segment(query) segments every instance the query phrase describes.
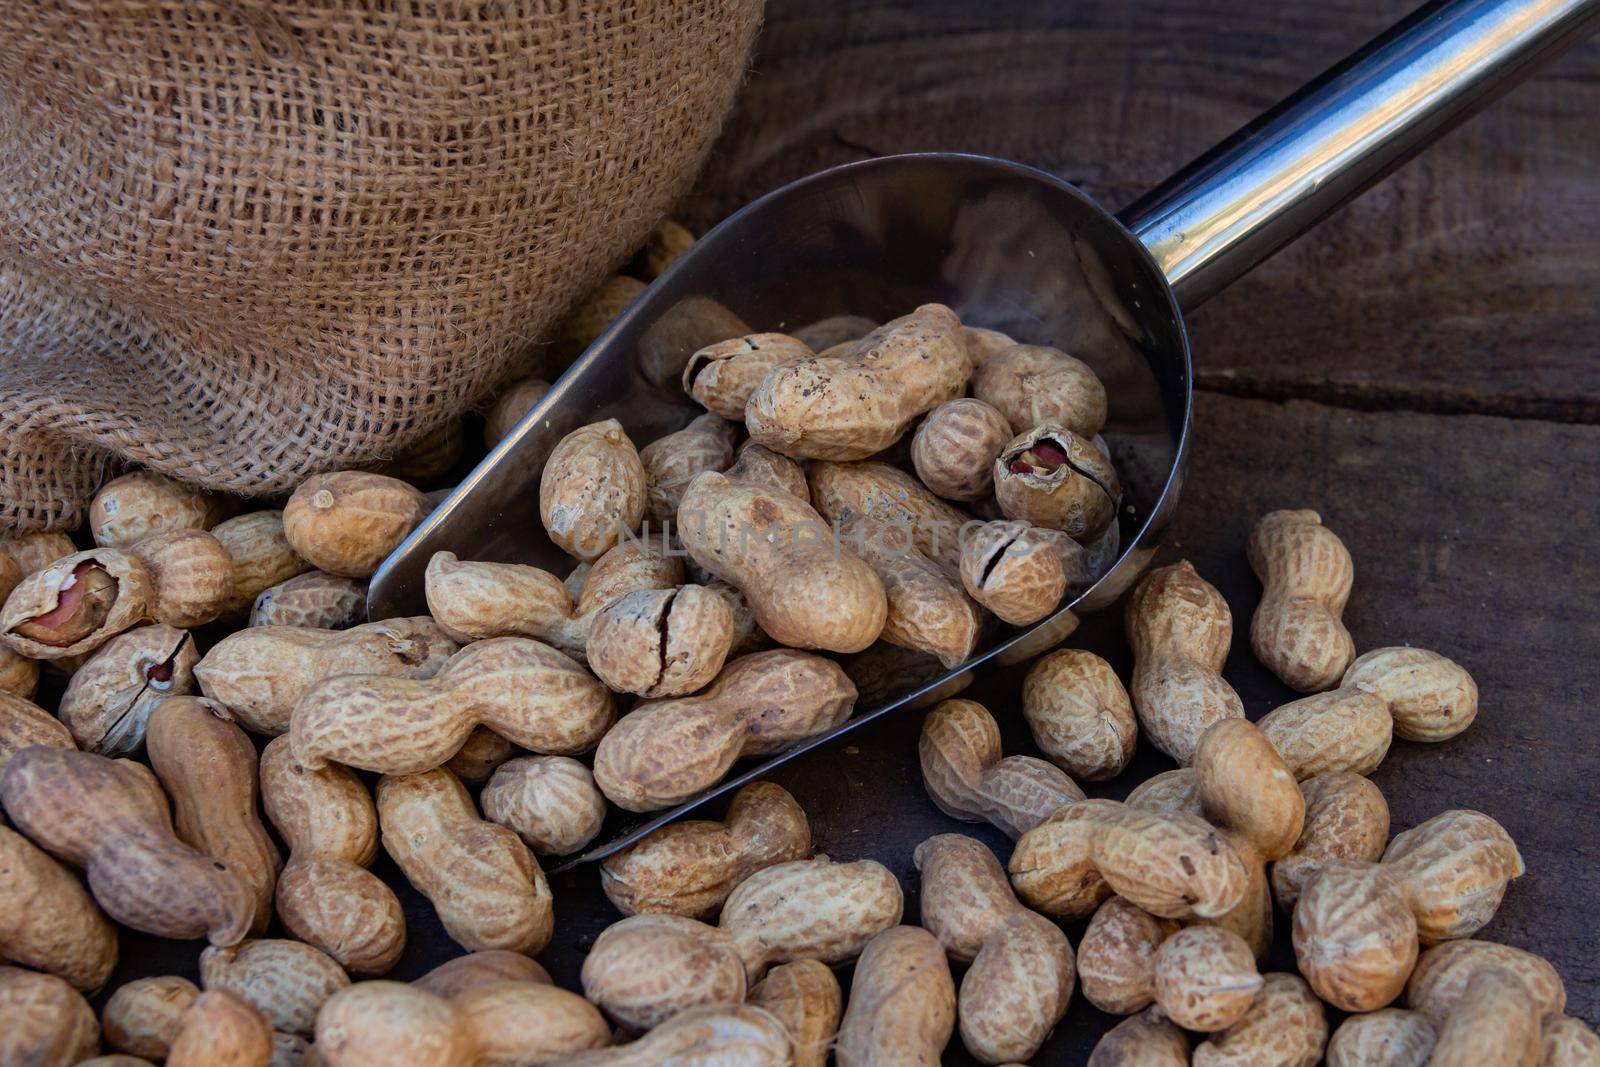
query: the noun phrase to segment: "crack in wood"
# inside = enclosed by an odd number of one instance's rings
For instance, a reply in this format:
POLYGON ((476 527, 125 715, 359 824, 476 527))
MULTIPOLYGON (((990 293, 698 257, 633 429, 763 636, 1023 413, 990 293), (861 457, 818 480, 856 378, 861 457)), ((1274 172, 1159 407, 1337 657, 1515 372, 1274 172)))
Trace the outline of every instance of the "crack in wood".
POLYGON ((1566 399, 1542 396, 1488 395, 1444 388, 1407 388, 1388 383, 1273 378, 1228 372, 1197 372, 1195 379, 1195 390, 1239 398, 1273 401, 1305 400, 1329 406, 1368 412, 1407 412, 1442 415, 1479 415, 1580 425, 1600 425, 1600 402, 1580 396, 1566 399))

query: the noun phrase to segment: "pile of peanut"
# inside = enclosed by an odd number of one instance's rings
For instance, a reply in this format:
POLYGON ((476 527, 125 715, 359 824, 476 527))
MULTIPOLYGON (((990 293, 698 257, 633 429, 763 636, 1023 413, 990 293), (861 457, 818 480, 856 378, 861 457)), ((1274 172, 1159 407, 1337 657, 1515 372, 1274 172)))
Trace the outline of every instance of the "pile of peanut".
MULTIPOLYGON (((534 958, 553 938, 556 907, 538 859, 583 850, 612 808, 656 812, 719 783, 739 758, 776 753, 844 722, 855 707, 968 660, 997 625, 1040 621, 1117 556, 1118 478, 1103 439, 1106 393, 1087 366, 1064 353, 967 326, 932 304, 884 325, 841 316, 786 334, 752 333, 723 309, 700 309, 719 336, 686 359, 645 361, 652 379, 677 381, 708 413, 640 449, 614 420, 574 430, 550 454, 538 491, 544 530, 575 561, 569 574, 437 553, 426 567, 427 616, 365 621, 365 580, 432 507, 424 486, 457 467, 465 444, 458 424, 382 467, 312 477, 278 509, 249 511, 148 472, 113 478, 94 499, 87 551, 59 533, 0 540, 0 806, 0 1001, 0 1064, 207 1067, 653 1067, 892 1067, 936 1064, 955 1033, 979 1062, 1017 1065, 1038 1054, 1080 990, 1092 1006, 1125 1017, 1096 1047, 1090 1067, 1473 1067, 1594 1067, 1600 1040, 1565 1009, 1562 979, 1538 955, 1475 939, 1524 865, 1508 833, 1489 815, 1452 809, 1390 839, 1389 808, 1369 776, 1392 743, 1453 738, 1477 715, 1477 686, 1454 661, 1411 647, 1357 651, 1340 618, 1354 578, 1349 552, 1313 511, 1277 511, 1260 520, 1247 551, 1266 592, 1250 628, 1255 655, 1303 697, 1252 723, 1220 671, 1233 637, 1229 606, 1186 562, 1150 572, 1126 605, 1131 684, 1091 653, 1060 648, 1032 664, 1019 703, 1042 758, 1002 754, 998 724, 980 703, 949 699, 927 711, 917 756, 931 801, 955 820, 990 822, 1017 842, 1007 864, 976 838, 942 833, 919 845, 920 926, 905 925, 903 885, 883 863, 813 855, 808 816, 785 789, 761 781, 739 790, 722 820, 676 821, 604 860, 600 884, 622 917, 593 940, 577 992, 557 988, 534 958), (382 846, 466 953, 408 984, 383 979, 405 951, 406 920, 393 890, 368 869, 382 846), (117 962, 119 927, 205 945, 197 985, 175 974, 128 981, 91 1009, 117 962), (1126 769, 1140 734, 1178 765, 1117 801, 1087 799, 1077 782, 1113 779, 1126 769), (1259 972, 1271 946, 1274 906, 1289 914, 1299 974, 1259 972), (1060 921, 1089 920, 1075 953, 1060 921), (833 971, 854 964, 848 999, 833 971), (1332 1033, 1324 1003, 1350 1015, 1332 1033), (53 715, 34 699, 60 689, 53 715)), ((615 277, 563 328, 559 354, 579 353, 644 284, 615 277)), ((484 419, 487 445, 505 435, 548 387, 530 378, 510 384, 484 419)), ((642 255, 652 277, 691 241, 668 222, 642 255)))

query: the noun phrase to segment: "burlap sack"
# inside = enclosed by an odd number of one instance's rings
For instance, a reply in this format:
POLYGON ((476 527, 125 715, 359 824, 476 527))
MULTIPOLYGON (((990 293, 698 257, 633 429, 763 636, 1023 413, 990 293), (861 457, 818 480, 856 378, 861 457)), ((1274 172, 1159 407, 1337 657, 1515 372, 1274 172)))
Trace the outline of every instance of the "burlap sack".
POLYGON ((380 459, 481 399, 586 289, 617 265, 688 186, 730 104, 760 18, 760 0, 13 0, 0 6, 0 530, 74 527, 110 458, 117 457, 216 489, 255 495, 286 491, 312 472, 380 459))

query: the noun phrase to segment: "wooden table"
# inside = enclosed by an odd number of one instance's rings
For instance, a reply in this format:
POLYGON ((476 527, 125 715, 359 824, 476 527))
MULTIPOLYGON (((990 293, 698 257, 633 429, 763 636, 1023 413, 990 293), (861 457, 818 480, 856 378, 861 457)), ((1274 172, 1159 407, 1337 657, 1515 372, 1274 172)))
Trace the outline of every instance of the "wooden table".
MULTIPOLYGON (((1484 936, 1544 953, 1564 975, 1572 1014, 1600 1023, 1600 869, 1600 730, 1593 705, 1600 696, 1600 371, 1593 368, 1600 319, 1600 44, 1569 56, 1204 308, 1190 320, 1198 369, 1197 432, 1189 484, 1163 558, 1187 558, 1228 597, 1241 636, 1260 594, 1242 551, 1251 524, 1273 507, 1317 508, 1356 558, 1357 581, 1346 617, 1360 649, 1407 643, 1439 650, 1468 666, 1481 687, 1482 713, 1471 731, 1444 746, 1398 742, 1374 777, 1389 799, 1397 832, 1450 807, 1481 809, 1499 819, 1518 841, 1528 867, 1484 936)), ((766 30, 737 110, 689 203, 687 218, 701 229, 760 193, 821 167, 878 154, 932 149, 986 152, 1021 160, 1068 177, 1109 206, 1124 203, 1405 12, 1411 0, 1285 4, 1282 0, 970 3, 965 0, 771 0, 766 30)), ((874 856, 894 868, 907 890, 906 921, 918 916, 912 849, 931 834, 959 829, 1009 855, 1002 834, 942 817, 923 793, 914 750, 920 715, 906 714, 795 764, 778 778, 810 812, 818 850, 840 859, 874 856)), ((616 918, 590 869, 555 879, 558 940, 541 958, 570 989, 593 936, 616 918)), ((392 977, 408 979, 459 951, 385 857, 375 868, 402 891, 411 945, 392 977)), ((1080 1065, 1111 1020, 1079 998, 1034 1065, 1080 1065)), ((125 934, 119 982, 141 973, 195 973, 195 947, 125 934)), ((1293 696, 1254 660, 1241 637, 1225 667, 1253 719, 1293 696)), ((1030 751, 1013 676, 987 679, 974 691, 1003 721, 1008 752, 1030 751)), ((1090 620, 1071 641, 1105 655, 1126 679, 1130 663, 1116 610, 1090 620)), ((1090 794, 1117 797, 1168 762, 1144 748, 1131 771, 1090 794)), ((1274 966, 1292 965, 1281 919, 1274 966)), ((954 1039, 946 1062, 970 1063, 954 1039)))

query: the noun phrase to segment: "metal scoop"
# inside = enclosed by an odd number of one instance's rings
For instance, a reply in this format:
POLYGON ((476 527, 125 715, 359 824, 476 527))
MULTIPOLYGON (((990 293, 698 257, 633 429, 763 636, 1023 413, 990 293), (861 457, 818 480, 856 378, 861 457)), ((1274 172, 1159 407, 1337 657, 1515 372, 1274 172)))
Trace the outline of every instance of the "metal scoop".
POLYGON ((905 706, 956 692, 968 672, 1027 659, 1062 640, 1085 614, 1114 603, 1149 563, 1180 496, 1192 414, 1192 363, 1183 316, 1550 58, 1597 28, 1600 0, 1447 0, 1419 10, 1123 211, 1112 213, 1063 180, 1021 164, 981 156, 939 153, 893 156, 838 167, 792 183, 748 205, 704 236, 614 322, 521 422, 387 560, 369 586, 370 618, 425 612, 422 573, 434 551, 449 549, 464 559, 525 562, 563 571, 573 563, 544 537, 536 493, 545 458, 565 433, 596 420, 617 417, 639 445, 682 427, 700 411, 677 387, 676 376, 696 348, 746 331, 782 331, 846 312, 884 322, 928 301, 949 304, 967 324, 996 328, 1023 342, 1055 346, 1090 363, 1106 385, 1111 407, 1105 431, 1125 488, 1122 555, 1097 582, 1033 628, 1008 631, 968 663, 860 713, 838 728, 732 777, 693 800, 616 835, 575 862, 597 859, 801 754, 905 706))

